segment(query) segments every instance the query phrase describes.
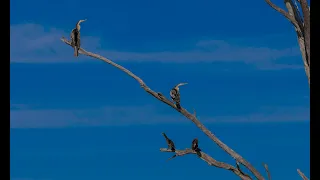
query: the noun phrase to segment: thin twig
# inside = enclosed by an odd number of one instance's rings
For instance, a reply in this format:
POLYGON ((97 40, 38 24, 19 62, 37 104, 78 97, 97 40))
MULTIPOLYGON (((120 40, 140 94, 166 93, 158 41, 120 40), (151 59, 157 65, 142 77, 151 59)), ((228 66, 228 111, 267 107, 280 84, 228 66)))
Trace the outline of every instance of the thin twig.
MULTIPOLYGON (((250 163, 237 153, 225 144, 220 140, 208 129, 192 114, 185 109, 181 107, 181 109, 177 108, 174 103, 173 103, 164 96, 159 96, 159 94, 152 90, 144 83, 142 79, 137 76, 130 71, 118 64, 117 64, 110 60, 100 55, 92 53, 87 51, 82 48, 80 48, 78 53, 88 56, 101 60, 115 67, 124 72, 128 75, 137 80, 141 87, 148 93, 157 99, 170 106, 174 109, 179 112, 194 123, 197 127, 201 130, 212 140, 221 148, 236 160, 242 164, 247 168, 254 174, 256 178, 260 180, 264 180, 264 178, 260 173, 260 172, 253 167, 250 163)), ((71 44, 66 38, 62 37, 61 40, 65 43, 71 46, 71 44)))
POLYGON ((208 163, 208 165, 213 166, 231 171, 244 180, 252 180, 252 178, 248 175, 244 173, 239 169, 227 163, 221 162, 216 160, 207 154, 201 151, 199 152, 197 152, 191 149, 187 148, 184 150, 175 150, 175 152, 171 151, 170 149, 164 148, 160 148, 160 151, 163 152, 171 152, 176 154, 169 159, 173 159, 174 157, 183 156, 189 154, 201 154, 200 156, 196 156, 198 157, 204 161, 208 163))
POLYGON ((304 175, 305 174, 301 172, 300 169, 297 169, 297 171, 303 180, 310 180, 304 175))
POLYGON ((264 163, 265 164, 263 164, 268 176, 268 180, 271 180, 271 176, 270 172, 268 168, 268 165, 264 163))

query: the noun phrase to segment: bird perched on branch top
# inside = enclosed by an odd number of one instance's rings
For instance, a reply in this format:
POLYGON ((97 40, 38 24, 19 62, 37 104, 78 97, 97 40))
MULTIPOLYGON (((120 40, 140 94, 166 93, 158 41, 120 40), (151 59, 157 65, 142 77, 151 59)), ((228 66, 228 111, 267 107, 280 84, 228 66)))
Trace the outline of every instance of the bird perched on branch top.
POLYGON ((198 139, 196 138, 192 141, 192 145, 191 149, 195 151, 198 150, 198 139))
POLYGON ((78 56, 78 52, 80 47, 80 23, 86 21, 86 19, 84 20, 79 20, 76 25, 76 27, 72 30, 71 35, 71 44, 74 48, 74 56, 78 57, 76 56, 78 56))
POLYGON ((196 137, 192 142, 192 144, 191 149, 195 151, 196 151, 198 156, 202 156, 201 155, 200 151, 202 150, 198 147, 198 140, 196 137))
POLYGON ((173 151, 175 151, 175 146, 172 140, 168 138, 164 132, 162 134, 166 140, 168 146, 168 150, 169 149, 173 151))
POLYGON ((179 109, 181 108, 180 103, 180 97, 179 86, 185 85, 188 83, 180 83, 174 87, 170 92, 170 95, 172 99, 175 103, 177 108, 179 109))

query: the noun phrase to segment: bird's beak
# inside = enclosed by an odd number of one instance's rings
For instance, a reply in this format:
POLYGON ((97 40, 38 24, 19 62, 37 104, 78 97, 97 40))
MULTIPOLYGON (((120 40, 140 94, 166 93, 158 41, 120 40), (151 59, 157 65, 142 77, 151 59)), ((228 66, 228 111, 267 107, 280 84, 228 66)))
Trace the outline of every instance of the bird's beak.
POLYGON ((180 83, 179 87, 180 86, 185 85, 189 83, 180 83))

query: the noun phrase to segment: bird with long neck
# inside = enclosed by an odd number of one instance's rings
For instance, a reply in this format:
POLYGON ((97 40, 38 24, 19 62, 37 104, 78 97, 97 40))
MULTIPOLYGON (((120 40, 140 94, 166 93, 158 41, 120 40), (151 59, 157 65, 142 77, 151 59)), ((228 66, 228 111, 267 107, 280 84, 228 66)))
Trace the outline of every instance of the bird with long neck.
POLYGON ((167 137, 165 133, 163 131, 162 134, 166 140, 168 147, 168 149, 172 150, 170 151, 175 151, 175 146, 173 141, 167 137))
POLYGON ((74 56, 78 57, 76 56, 78 56, 78 52, 80 48, 80 27, 81 29, 80 24, 81 23, 85 21, 86 21, 86 19, 84 20, 80 20, 77 22, 76 27, 72 30, 71 35, 71 44, 74 49, 74 56))
POLYGON ((170 95, 172 99, 175 103, 177 108, 179 109, 181 108, 180 103, 180 97, 179 86, 185 85, 188 83, 180 83, 177 85, 172 89, 171 88, 170 95))

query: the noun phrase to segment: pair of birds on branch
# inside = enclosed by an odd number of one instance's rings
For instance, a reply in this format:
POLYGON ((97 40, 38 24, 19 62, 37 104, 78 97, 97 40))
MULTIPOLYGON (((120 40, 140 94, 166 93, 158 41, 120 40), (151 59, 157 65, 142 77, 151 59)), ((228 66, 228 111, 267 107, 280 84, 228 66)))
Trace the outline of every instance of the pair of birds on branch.
MULTIPOLYGON (((168 146, 168 150, 169 149, 174 152, 175 151, 175 147, 174 142, 170 139, 169 139, 165 133, 162 133, 162 134, 166 140, 168 146)), ((193 139, 191 147, 191 149, 197 152, 201 151, 201 150, 198 145, 198 139, 196 138, 194 139, 193 139)))
MULTIPOLYGON (((71 31, 71 36, 70 34, 71 40, 71 45, 74 49, 74 56, 78 57, 78 52, 80 48, 81 43, 80 36, 80 30, 81 28, 80 23, 81 23, 87 20, 86 19, 84 20, 79 20, 77 23, 75 28, 71 31)), ((188 83, 179 83, 179 84, 175 86, 175 87, 171 89, 170 94, 170 95, 172 99, 175 103, 177 108, 180 109, 181 109, 180 102, 180 96, 179 87, 183 85, 185 85, 188 83)))

